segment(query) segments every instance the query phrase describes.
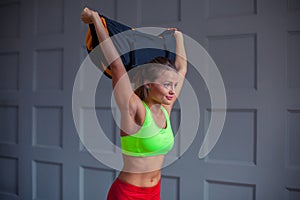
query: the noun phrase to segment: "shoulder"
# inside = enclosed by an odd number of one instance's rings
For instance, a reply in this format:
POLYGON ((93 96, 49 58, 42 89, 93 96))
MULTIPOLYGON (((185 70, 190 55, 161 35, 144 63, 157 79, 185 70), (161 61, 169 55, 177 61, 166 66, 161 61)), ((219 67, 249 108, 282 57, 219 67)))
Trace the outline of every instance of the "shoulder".
POLYGON ((173 104, 171 105, 162 105, 162 106, 168 114, 169 116, 170 117, 173 106, 173 104))

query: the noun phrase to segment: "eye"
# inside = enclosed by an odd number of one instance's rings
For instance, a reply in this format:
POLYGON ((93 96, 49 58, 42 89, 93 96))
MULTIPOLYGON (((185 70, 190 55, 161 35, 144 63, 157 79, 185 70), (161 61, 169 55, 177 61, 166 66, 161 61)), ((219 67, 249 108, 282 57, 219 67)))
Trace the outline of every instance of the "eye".
POLYGON ((163 83, 163 87, 168 88, 172 87, 171 86, 171 84, 169 83, 163 83))

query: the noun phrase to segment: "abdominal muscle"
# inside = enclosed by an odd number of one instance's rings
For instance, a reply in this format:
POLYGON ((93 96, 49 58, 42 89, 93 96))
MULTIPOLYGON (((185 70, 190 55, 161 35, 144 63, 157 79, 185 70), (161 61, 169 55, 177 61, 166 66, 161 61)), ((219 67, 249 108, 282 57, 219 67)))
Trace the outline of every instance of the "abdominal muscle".
POLYGON ((123 154, 124 165, 123 168, 118 177, 118 179, 124 182, 140 187, 152 187, 156 185, 157 185, 161 178, 161 168, 163 163, 164 157, 164 155, 153 156, 145 157, 136 157, 125 155, 123 154))

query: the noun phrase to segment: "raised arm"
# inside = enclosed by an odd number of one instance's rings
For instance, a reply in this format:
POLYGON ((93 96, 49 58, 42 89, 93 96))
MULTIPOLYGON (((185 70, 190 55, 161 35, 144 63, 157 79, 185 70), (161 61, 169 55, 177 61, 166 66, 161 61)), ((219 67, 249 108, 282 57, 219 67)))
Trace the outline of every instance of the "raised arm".
POLYGON ((112 74, 112 82, 114 90, 114 94, 115 98, 120 110, 126 109, 127 111, 129 105, 128 103, 130 99, 134 93, 131 87, 131 84, 127 72, 119 55, 115 47, 104 26, 101 21, 100 17, 98 13, 85 7, 81 14, 81 18, 83 22, 88 24, 93 23, 96 31, 100 46, 106 59, 110 66, 112 74))
POLYGON ((176 53, 175 66, 177 69, 178 73, 184 78, 186 74, 187 70, 187 62, 185 49, 184 45, 184 41, 182 33, 179 31, 175 31, 174 35, 176 42, 176 53))
MULTIPOLYGON (((186 53, 184 44, 184 40, 183 36, 181 32, 175 29, 174 35, 176 42, 176 49, 175 66, 178 72, 178 83, 176 89, 175 87, 175 91, 176 97, 178 97, 182 88, 183 84, 187 71, 187 64, 186 53)), ((174 98, 173 103, 169 106, 166 107, 169 112, 171 111, 172 107, 175 102, 177 98, 174 98)))

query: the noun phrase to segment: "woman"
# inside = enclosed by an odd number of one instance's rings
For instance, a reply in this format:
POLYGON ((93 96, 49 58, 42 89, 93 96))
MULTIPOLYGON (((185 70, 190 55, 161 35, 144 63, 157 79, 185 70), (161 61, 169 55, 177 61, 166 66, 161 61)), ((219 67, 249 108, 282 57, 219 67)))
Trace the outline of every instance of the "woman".
POLYGON ((106 59, 110 65, 112 76, 112 82, 114 90, 114 95, 121 114, 121 141, 124 163, 123 169, 111 187, 107 199, 110 200, 134 200, 140 199, 143 200, 160 200, 160 192, 161 170, 165 154, 172 148, 174 141, 174 137, 171 129, 170 120, 170 114, 174 103, 181 89, 187 70, 187 64, 182 33, 173 28, 176 41, 176 57, 174 65, 167 59, 161 57, 155 59, 144 67, 140 67, 134 78, 136 84, 138 88, 133 91, 129 77, 125 68, 97 12, 84 8, 81 17, 83 22, 88 24, 93 23, 95 28, 100 45, 106 59))

